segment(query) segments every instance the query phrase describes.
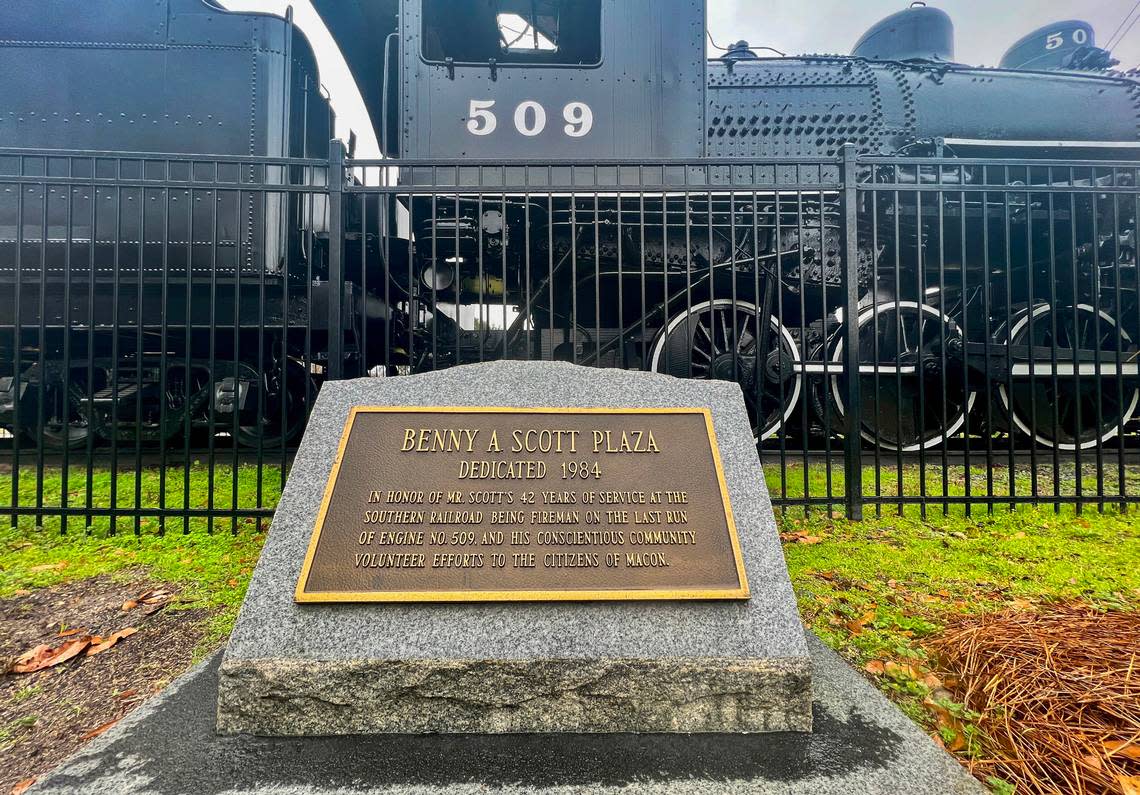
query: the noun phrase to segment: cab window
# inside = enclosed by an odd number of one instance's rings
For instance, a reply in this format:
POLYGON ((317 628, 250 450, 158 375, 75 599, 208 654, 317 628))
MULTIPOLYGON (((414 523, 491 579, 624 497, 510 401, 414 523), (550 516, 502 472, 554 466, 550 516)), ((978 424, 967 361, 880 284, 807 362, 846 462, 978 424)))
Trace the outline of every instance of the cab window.
POLYGON ((493 59, 499 64, 538 64, 580 66, 596 65, 601 60, 601 0, 423 0, 422 53, 428 62, 486 63, 493 59))

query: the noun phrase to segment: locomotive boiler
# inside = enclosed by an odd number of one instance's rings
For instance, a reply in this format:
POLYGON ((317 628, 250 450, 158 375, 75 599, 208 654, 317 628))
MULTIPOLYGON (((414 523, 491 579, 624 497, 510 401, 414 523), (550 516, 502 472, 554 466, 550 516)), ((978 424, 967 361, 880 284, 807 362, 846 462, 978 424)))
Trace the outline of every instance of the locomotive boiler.
MULTIPOLYGON (((926 449, 965 435, 1018 434, 1026 443, 1078 451, 1135 432, 1139 324, 1135 251, 1136 201, 1127 199, 1140 139, 1140 80, 1119 70, 1084 22, 1061 22, 1020 39, 994 69, 955 63, 953 26, 946 13, 917 4, 882 21, 858 41, 851 55, 762 56, 743 41, 710 56, 704 3, 678 0, 314 0, 359 85, 385 159, 354 163, 334 229, 317 170, 294 164, 300 187, 261 201, 253 188, 204 191, 191 183, 102 197, 97 180, 68 198, 5 193, 0 204, 0 273, 17 309, 0 322, 10 329, 1 350, 0 417, 43 415, 42 444, 85 445, 141 418, 158 442, 193 426, 259 445, 289 440, 333 350, 351 373, 395 374, 499 357, 544 357, 741 382, 758 437, 833 434, 852 378, 876 400, 862 402, 859 421, 868 443, 899 452, 926 449), (326 318, 331 289, 346 308, 343 324, 290 324, 290 311, 326 318), (329 281, 328 258, 333 244, 346 265, 340 280, 329 281), (119 285, 124 266, 150 274, 119 285), (80 344, 92 361, 67 366, 80 344), (176 224, 168 205, 192 203, 176 224), (800 175, 781 190, 782 167, 800 175), (802 184, 814 163, 818 188, 802 184)), ((2 146, 232 157, 239 173, 254 155, 269 158, 247 184, 268 182, 275 158, 324 158, 332 125, 310 47, 287 19, 231 13, 202 0, 164 0, 135 15, 118 2, 16 2, 0 12, 12 33, 0 47, 8 118, 0 117, 2 146)))

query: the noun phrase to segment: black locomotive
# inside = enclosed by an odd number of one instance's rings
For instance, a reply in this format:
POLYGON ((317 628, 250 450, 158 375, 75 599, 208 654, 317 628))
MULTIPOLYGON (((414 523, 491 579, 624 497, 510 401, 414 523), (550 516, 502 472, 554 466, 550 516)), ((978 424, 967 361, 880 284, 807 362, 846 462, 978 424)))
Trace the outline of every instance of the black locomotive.
MULTIPOLYGON (((1083 166, 1052 174, 1046 162, 1134 161, 1140 144, 1140 79, 1119 71, 1084 22, 1062 22, 1021 39, 994 70, 954 63, 952 24, 944 12, 918 5, 889 17, 861 38, 851 56, 761 57, 743 41, 709 59, 703 3, 678 0, 316 0, 357 79, 389 165, 375 191, 353 171, 341 228, 331 230, 320 190, 282 192, 269 201, 239 184, 269 181, 271 170, 299 169, 289 182, 319 189, 316 169, 266 163, 244 178, 242 157, 326 157, 332 122, 310 47, 287 19, 230 13, 202 0, 137 3, 15 0, 0 12, 8 33, 0 49, 7 109, 0 117, 2 146, 232 156, 236 188, 146 188, 100 192, 98 175, 69 195, 0 195, 0 288, 15 300, 1 300, 0 418, 43 416, 43 444, 80 444, 143 424, 156 441, 190 427, 236 431, 238 441, 261 445, 290 439, 332 349, 347 373, 419 371, 493 357, 547 357, 740 381, 751 401, 757 435, 817 432, 814 417, 844 414, 843 326, 847 287, 857 290, 859 377, 877 400, 864 402, 863 427, 872 443, 900 451, 926 449, 961 433, 974 403, 998 401, 980 432, 1019 431, 1052 448, 1080 450, 1129 432, 1140 397, 1135 368, 1140 319, 1135 258, 1136 203, 1106 189, 1044 208, 1033 187, 1128 187, 1136 172, 1083 166), (772 164, 834 163, 847 144, 858 150, 856 179, 915 189, 859 192, 857 246, 846 249, 839 192, 825 178, 815 192, 735 180, 733 162, 755 174, 772 164), (1024 202, 1009 196, 1010 175, 993 194, 971 190, 990 178, 975 158, 1026 158, 1024 202), (601 166, 615 174, 604 190, 558 190, 601 166), (694 169, 723 176, 723 190, 669 181, 694 169), (501 176, 497 184, 464 183, 460 171, 485 164, 501 176), (960 185, 959 196, 923 206, 922 186, 960 185), (347 307, 340 329, 321 325, 330 299, 347 307), (329 281, 329 243, 342 246, 343 278, 329 281), (873 157, 933 158, 930 169, 873 157), (500 328, 487 329, 484 308, 497 305, 500 328), (843 283, 852 256, 858 284, 843 283), (646 163, 659 175, 647 191, 646 163)), ((140 158, 139 166, 191 184, 195 162, 140 158)))

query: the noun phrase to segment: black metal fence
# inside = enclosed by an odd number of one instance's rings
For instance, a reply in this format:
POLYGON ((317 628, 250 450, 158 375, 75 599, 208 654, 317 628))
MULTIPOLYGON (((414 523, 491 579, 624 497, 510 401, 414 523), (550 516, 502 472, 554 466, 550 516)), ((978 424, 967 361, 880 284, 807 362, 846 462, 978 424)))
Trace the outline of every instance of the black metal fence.
POLYGON ((842 157, 829 161, 509 164, 473 162, 347 161, 335 142, 327 161, 113 153, 0 150, 0 427, 0 512, 20 524, 136 531, 237 528, 270 516, 313 399, 325 379, 393 376, 491 359, 547 359, 738 381, 749 406, 774 501, 781 506, 862 512, 864 506, 972 511, 1027 503, 1107 506, 1140 502, 1139 304, 1136 261, 1137 167, 1134 163, 842 157))

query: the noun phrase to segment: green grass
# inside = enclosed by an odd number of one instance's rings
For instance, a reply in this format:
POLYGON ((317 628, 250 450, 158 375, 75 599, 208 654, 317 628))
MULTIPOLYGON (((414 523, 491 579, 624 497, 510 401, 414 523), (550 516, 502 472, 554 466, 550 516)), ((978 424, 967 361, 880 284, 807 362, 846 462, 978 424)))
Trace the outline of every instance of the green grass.
MULTIPOLYGON (((991 467, 951 465, 943 467, 938 451, 930 452, 925 468, 909 463, 899 468, 894 457, 884 453, 879 468, 866 464, 862 471, 862 493, 868 501, 864 514, 875 512, 875 501, 880 504, 880 512, 897 513, 898 503, 891 500, 903 494, 903 515, 921 517, 935 512, 961 516, 974 516, 1022 509, 1027 503, 1017 502, 1035 494, 1050 508, 1062 508, 1073 503, 1049 502, 1054 494, 1069 497, 1105 494, 1109 500, 1114 495, 1140 496, 1140 465, 1126 464, 1122 470, 1115 455, 1105 455, 1099 468, 1094 455, 1084 452, 1079 469, 1069 452, 1055 468, 1051 454, 1040 454, 1035 465, 1031 458, 1019 458, 1011 468, 1007 457, 996 453, 991 467), (996 500, 988 507, 983 501, 992 495, 996 500), (921 503, 912 500, 925 497, 921 503)), ((821 461, 806 468, 790 455, 791 463, 781 468, 776 457, 763 459, 767 485, 774 500, 796 501, 805 497, 824 501, 812 511, 841 510, 845 492, 845 475, 841 458, 829 468, 821 461)), ((803 508, 793 508, 791 512, 804 515, 803 508)), ((1086 505, 1081 512, 1097 509, 1086 505)))
MULTIPOLYGON (((172 609, 205 608, 212 614, 199 653, 220 644, 231 629, 264 540, 264 530, 254 518, 227 519, 195 517, 188 521, 142 517, 137 526, 133 517, 117 517, 113 534, 109 518, 96 518, 90 527, 74 516, 63 534, 60 516, 22 516, 16 527, 0 526, 0 598, 10 598, 20 592, 107 574, 118 580, 132 579, 140 569, 151 579, 176 586, 180 595, 172 609)), ((144 470, 140 484, 142 506, 156 507, 164 484, 169 506, 182 504, 185 472, 180 468, 170 468, 162 485, 158 470, 144 470)), ((206 509, 211 491, 206 467, 198 464, 191 468, 189 483, 190 506, 206 509)), ((239 507, 256 508, 257 468, 240 465, 237 471, 239 507)), ((216 507, 231 505, 234 472, 224 468, 215 471, 213 490, 216 507)), ((107 470, 97 470, 91 481, 91 501, 94 506, 109 507, 112 477, 107 470)), ((85 505, 87 498, 87 483, 83 469, 69 471, 67 500, 70 505, 85 505)), ((134 506, 135 474, 122 470, 115 480, 118 507, 134 506)), ((49 471, 44 475, 44 505, 59 505, 64 484, 60 471, 49 471)), ((272 507, 279 496, 279 471, 265 468, 262 505, 272 507)), ((24 469, 19 480, 20 504, 35 504, 35 469, 24 469)), ((11 474, 0 475, 0 505, 11 502, 11 474)))
POLYGON ((24 734, 33 727, 38 720, 37 716, 32 715, 21 717, 0 727, 0 750, 3 750, 16 743, 20 738, 24 734))
MULTIPOLYGON (((1124 512, 1111 505, 1100 511, 1086 506, 1079 514, 1073 506, 996 506, 991 514, 984 505, 974 505, 970 516, 963 505, 952 505, 945 511, 932 501, 923 512, 918 505, 884 507, 879 517, 872 506, 861 523, 818 511, 789 510, 779 517, 785 556, 805 624, 858 668, 873 662, 896 662, 899 667, 875 677, 878 685, 913 718, 933 730, 936 716, 928 700, 937 685, 912 674, 934 668, 922 642, 957 617, 1002 609, 1027 609, 1052 602, 1078 600, 1103 608, 1140 609, 1140 505, 1124 512)), ((984 750, 974 720, 959 704, 943 703, 963 728, 966 755, 978 755, 984 750)), ((1017 493, 1028 493, 1031 486, 1027 472, 1016 472, 1017 493)), ((767 471, 769 489, 778 494, 779 472, 767 471)), ((904 472, 904 488, 913 488, 918 476, 913 470, 904 472)), ((1008 493, 1008 477, 996 472, 1003 493, 1008 493)))
MULTIPOLYGON (((902 666, 875 677, 878 685, 914 718, 935 730, 930 703, 932 684, 908 673, 910 664, 925 672, 931 665, 922 642, 955 617, 1004 608, 1076 599, 1106 608, 1140 609, 1140 505, 1124 513, 1116 507, 1028 506, 943 504, 934 496, 926 505, 867 507, 865 521, 855 523, 823 509, 792 508, 778 514, 787 562, 804 621, 830 646, 861 668, 873 661, 894 662, 902 666)), ((164 526, 156 517, 134 518, 119 517, 114 535, 107 519, 96 520, 88 530, 74 517, 63 535, 59 517, 22 517, 17 527, 0 527, 0 597, 102 574, 125 578, 142 568, 152 579, 177 585, 182 598, 175 607, 206 607, 213 615, 201 652, 218 644, 230 631, 265 536, 255 519, 167 520, 164 526)), ((949 494, 977 497, 1010 492, 1010 468, 1000 460, 994 470, 928 467, 924 475, 912 468, 880 470, 877 483, 881 494, 940 494, 945 483, 949 494)), ((211 486, 206 468, 198 463, 191 469, 188 492, 192 507, 230 506, 237 485, 237 504, 243 508, 258 508, 257 467, 218 468, 211 486)), ((801 466, 765 467, 771 494, 842 497, 842 469, 832 469, 830 491, 825 469, 813 466, 806 476, 801 466)), ((171 468, 162 484, 158 470, 144 470, 139 486, 142 506, 157 506, 164 489, 168 505, 181 505, 187 486, 182 468, 171 468)), ((1064 464, 1055 475, 1063 493, 1095 489, 1098 477, 1094 462, 1080 468, 1064 464)), ((965 754, 979 753, 972 715, 951 702, 941 702, 968 734, 965 754)), ((98 469, 90 483, 90 500, 95 506, 110 506, 111 473, 98 469)), ((260 507, 271 508, 279 496, 280 470, 264 467, 260 507)), ((89 497, 83 469, 68 472, 67 504, 83 505, 89 497)), ((43 482, 44 505, 59 505, 65 486, 59 471, 48 471, 43 482)), ((117 505, 133 506, 136 486, 133 472, 121 471, 116 483, 117 505)), ((35 504, 35 469, 21 470, 19 504, 35 504)), ((1013 491, 1029 495, 1035 484, 1027 464, 1013 468, 1013 491)), ((0 473, 0 507, 12 500, 12 475, 0 473)), ((1053 490, 1052 468, 1042 467, 1036 473, 1038 490, 1053 490)), ((1140 471, 1128 469, 1125 484, 1128 494, 1140 493, 1140 471)), ((863 473, 865 494, 876 492, 876 471, 869 466, 863 473)), ((1105 471, 1108 488, 1119 486, 1105 471)))
MULTIPOLYGON (((145 468, 140 477, 130 467, 133 456, 123 454, 119 471, 113 477, 110 468, 96 468, 89 480, 84 467, 72 467, 66 472, 46 467, 41 485, 34 466, 21 466, 17 480, 10 471, 0 473, 0 510, 13 504, 13 487, 16 504, 22 507, 51 508, 60 506, 129 509, 138 506, 157 513, 163 508, 176 509, 186 505, 194 509, 272 509, 279 498, 282 484, 280 466, 240 464, 235 468, 221 456, 211 475, 209 467, 200 461, 194 461, 188 471, 182 466, 172 466, 163 471, 157 468, 145 468)), ((117 516, 113 528, 109 517, 94 517, 88 527, 78 516, 68 518, 66 532, 106 534, 116 533, 187 532, 233 530, 233 519, 217 517, 211 522, 203 517, 160 519, 157 515, 136 520, 129 516, 117 516)), ((42 516, 26 515, 19 518, 19 527, 57 532, 64 529, 60 517, 46 513, 42 516)))

